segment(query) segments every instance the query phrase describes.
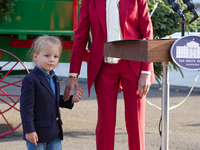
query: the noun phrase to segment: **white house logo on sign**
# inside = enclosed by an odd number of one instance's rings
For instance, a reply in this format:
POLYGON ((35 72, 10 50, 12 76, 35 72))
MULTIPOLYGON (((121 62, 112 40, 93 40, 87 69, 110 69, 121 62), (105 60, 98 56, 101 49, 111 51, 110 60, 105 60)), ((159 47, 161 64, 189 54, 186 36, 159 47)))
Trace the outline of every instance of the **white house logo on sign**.
POLYGON ((198 36, 185 36, 181 38, 174 42, 172 46, 170 51, 172 59, 176 64, 182 68, 192 70, 196 70, 200 69, 200 37, 198 36))

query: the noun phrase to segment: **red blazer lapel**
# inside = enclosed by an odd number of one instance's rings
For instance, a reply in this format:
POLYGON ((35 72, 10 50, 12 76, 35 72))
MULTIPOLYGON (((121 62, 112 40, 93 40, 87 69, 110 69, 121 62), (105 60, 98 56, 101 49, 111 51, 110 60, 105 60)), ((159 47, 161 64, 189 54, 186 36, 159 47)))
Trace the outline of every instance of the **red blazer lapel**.
POLYGON ((126 18, 127 13, 130 1, 131 0, 120 0, 119 5, 119 11, 120 23, 121 27, 122 35, 124 35, 124 30, 126 18))
POLYGON ((95 0, 97 10, 100 20, 105 36, 106 34, 107 36, 106 31, 107 33, 106 26, 106 0, 95 0))
MULTIPOLYGON (((103 30, 105 35, 107 35, 106 24, 106 0, 95 0, 97 10, 100 20, 103 30)), ((122 33, 123 35, 124 33, 124 29, 126 18, 127 13, 129 4, 130 2, 130 0, 120 0, 119 5, 119 10, 120 22, 122 33)))

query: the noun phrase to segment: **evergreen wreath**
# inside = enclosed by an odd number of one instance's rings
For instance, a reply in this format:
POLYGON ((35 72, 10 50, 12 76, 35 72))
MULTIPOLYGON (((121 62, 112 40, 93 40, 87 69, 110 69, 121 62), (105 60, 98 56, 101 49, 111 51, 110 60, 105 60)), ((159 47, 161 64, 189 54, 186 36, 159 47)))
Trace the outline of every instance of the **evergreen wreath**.
POLYGON ((5 19, 7 21, 11 21, 10 14, 14 12, 13 9, 13 8, 15 5, 14 1, 16 2, 18 0, 4 0, 0 0, 0 19, 5 19))

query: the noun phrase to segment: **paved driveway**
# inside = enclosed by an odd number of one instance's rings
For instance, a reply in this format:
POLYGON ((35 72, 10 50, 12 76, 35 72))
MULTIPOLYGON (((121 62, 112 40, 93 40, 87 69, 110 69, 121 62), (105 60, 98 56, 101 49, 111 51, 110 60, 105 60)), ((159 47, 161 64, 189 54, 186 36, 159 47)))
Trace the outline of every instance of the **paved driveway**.
MULTIPOLYGON (((61 109, 63 124, 64 133, 63 148, 65 150, 95 150, 95 129, 97 117, 97 106, 94 88, 92 87, 91 95, 89 99, 87 96, 87 89, 86 80, 81 80, 79 85, 84 91, 83 100, 76 104, 72 110, 65 109, 61 109)), ((200 148, 200 93, 197 92, 193 92, 186 102, 177 108, 170 111, 169 140, 169 150, 199 150, 200 148)), ((156 108, 151 106, 146 102, 146 150, 159 150, 160 146, 161 140, 159 133, 159 122, 161 114, 161 111, 156 108)), ((115 146, 115 150, 128 150, 127 144, 127 138, 124 120, 124 110, 123 95, 119 93, 118 100, 117 117, 115 146)), ((14 132, 4 137, 0 138, 0 150, 22 150, 26 149, 25 143, 22 139, 22 129, 21 127, 14 132)), ((187 95, 188 91, 181 91, 174 89, 170 91, 170 107, 175 105, 182 101, 187 95)), ((161 103, 161 96, 162 90, 158 87, 152 87, 147 95, 147 99, 160 107, 161 103)), ((20 120, 19 115, 20 114, 13 110, 11 110, 6 113, 6 116, 14 127, 20 120)), ((0 133, 1 133, 8 128, 2 118, 0 118, 0 133)), ((61 90, 63 93, 64 90, 66 79, 61 79, 61 90)), ((0 103, 0 109, 2 110, 5 104, 0 103)), ((10 88, 11 92, 13 92, 12 88, 10 88)), ((18 103, 16 107, 18 107, 18 103)))

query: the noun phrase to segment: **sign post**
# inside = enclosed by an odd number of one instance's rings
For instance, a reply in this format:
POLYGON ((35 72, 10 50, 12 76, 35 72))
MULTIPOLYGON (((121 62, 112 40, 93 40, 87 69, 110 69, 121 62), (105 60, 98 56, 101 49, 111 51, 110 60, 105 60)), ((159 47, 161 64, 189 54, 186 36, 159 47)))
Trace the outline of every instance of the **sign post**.
POLYGON ((170 90, 169 85, 169 66, 170 62, 162 62, 163 69, 163 73, 162 88, 162 100, 161 107, 162 121, 161 126, 162 126, 161 130, 162 128, 161 145, 161 150, 168 150, 169 133, 169 92, 170 94, 169 88, 170 90))

